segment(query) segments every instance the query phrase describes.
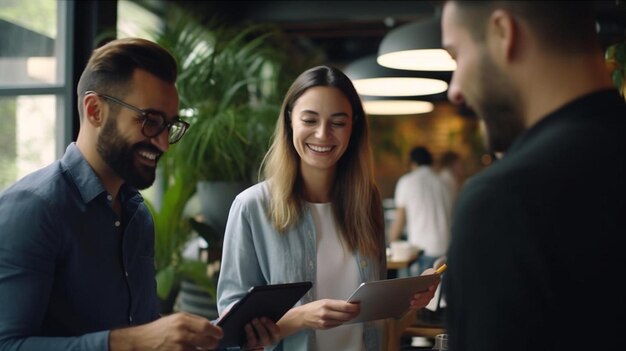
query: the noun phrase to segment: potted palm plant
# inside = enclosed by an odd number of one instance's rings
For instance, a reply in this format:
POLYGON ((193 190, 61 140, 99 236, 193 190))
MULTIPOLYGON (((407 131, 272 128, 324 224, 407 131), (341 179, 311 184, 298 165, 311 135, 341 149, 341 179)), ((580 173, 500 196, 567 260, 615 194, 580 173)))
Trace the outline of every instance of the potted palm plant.
MULTIPOLYGON (((170 148, 159 163, 162 197, 161 206, 150 206, 155 219, 157 280, 159 295, 164 301, 182 280, 190 280, 197 284, 209 295, 215 296, 216 273, 210 277, 207 273, 207 262, 187 259, 181 254, 185 246, 196 234, 202 236, 213 251, 221 251, 221 240, 229 207, 235 194, 255 181, 259 164, 267 148, 280 107, 283 92, 298 68, 290 71, 287 64, 287 52, 277 38, 281 33, 269 27, 257 25, 249 25, 242 28, 229 28, 212 21, 203 24, 190 13, 174 8, 168 11, 167 25, 155 36, 157 42, 169 50, 179 62, 179 75, 177 85, 180 97, 180 116, 192 125, 184 138, 170 148), (204 223, 196 222, 185 211, 186 206, 196 195, 200 201, 204 223), (224 199, 216 195, 195 194, 207 188, 226 190, 224 199), (207 211, 210 204, 214 209, 207 211)), ((209 261, 220 260, 216 255, 210 255, 209 261)))
POLYGON ((181 116, 190 123, 191 127, 183 140, 172 148, 173 166, 193 173, 199 182, 198 189, 205 219, 215 227, 218 232, 223 231, 229 206, 235 194, 255 182, 259 164, 267 148, 279 110, 283 91, 290 79, 285 48, 277 38, 281 33, 271 27, 260 25, 249 25, 242 28, 229 28, 219 25, 214 21, 202 24, 188 14, 173 12, 171 24, 157 40, 175 55, 180 65, 180 73, 177 85, 181 98, 181 116), (203 193, 208 189, 214 190, 210 196, 203 193))
MULTIPOLYGON (((182 255, 183 248, 192 235, 192 223, 190 218, 185 218, 184 208, 195 191, 195 183, 190 175, 180 171, 171 173, 170 177, 162 185, 164 190, 162 194, 161 205, 157 206, 145 198, 145 202, 154 217, 155 241, 155 260, 157 288, 157 293, 162 302, 161 310, 165 313, 172 311, 176 296, 183 277, 190 279, 201 286, 210 294, 215 294, 214 277, 207 275, 206 264, 192 260, 186 260, 182 255)), ((215 237, 215 233, 202 233, 210 237, 215 237)))

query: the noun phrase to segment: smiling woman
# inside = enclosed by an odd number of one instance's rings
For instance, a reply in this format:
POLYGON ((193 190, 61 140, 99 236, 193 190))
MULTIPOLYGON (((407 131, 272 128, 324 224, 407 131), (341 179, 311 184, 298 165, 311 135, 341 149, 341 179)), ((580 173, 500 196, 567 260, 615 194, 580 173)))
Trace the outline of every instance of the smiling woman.
MULTIPOLYGON (((352 109, 346 96, 338 88, 318 86, 308 89, 297 100, 290 115, 290 119, 293 130, 293 140, 294 146, 301 159, 300 164, 301 171, 304 177, 310 175, 316 177, 332 177, 338 162, 348 146, 352 129, 352 109)), ((321 203, 329 201, 329 192, 314 191, 307 195, 311 201, 321 203)))
MULTIPOLYGON (((360 307, 345 300, 361 283, 386 278, 386 258, 382 202, 374 179, 368 121, 358 94, 351 81, 343 72, 332 66, 316 66, 305 71, 295 79, 284 98, 271 145, 263 164, 264 181, 245 190, 236 197, 232 205, 225 233, 222 266, 218 287, 218 309, 222 315, 235 301, 243 297, 250 286, 273 284, 289 281, 312 281, 315 287, 278 321, 282 338, 279 349, 302 349, 315 343, 319 350, 373 351, 381 349, 383 344, 383 325, 372 323, 359 323, 334 328, 356 318, 360 307)), ((424 306, 433 295, 424 294, 425 302, 415 300, 415 306, 424 306)))
POLYGON ((379 330, 375 325, 357 324, 342 328, 333 328, 358 315, 358 306, 344 300, 362 281, 378 280, 385 274, 382 204, 374 181, 368 135, 367 120, 357 93, 348 77, 334 67, 317 66, 302 73, 292 84, 283 101, 272 142, 263 164, 264 181, 249 188, 237 196, 233 203, 226 228, 221 272, 218 285, 218 308, 221 314, 245 294, 249 286, 273 284, 288 281, 313 281, 315 288, 309 293, 279 321, 283 349, 301 349, 313 341, 322 350, 380 350, 379 330), (327 315, 321 321, 312 315, 327 315))

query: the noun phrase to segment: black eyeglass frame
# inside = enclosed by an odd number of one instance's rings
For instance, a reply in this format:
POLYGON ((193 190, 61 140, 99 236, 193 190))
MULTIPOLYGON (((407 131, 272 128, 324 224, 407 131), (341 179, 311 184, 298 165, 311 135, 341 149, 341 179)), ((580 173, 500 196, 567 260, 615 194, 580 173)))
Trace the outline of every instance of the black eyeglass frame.
POLYGON ((166 117, 162 112, 148 109, 141 109, 112 96, 94 91, 86 91, 85 95, 93 94, 115 103, 121 106, 137 112, 143 118, 141 131, 144 136, 148 138, 152 138, 157 136, 162 133, 167 128, 169 133, 168 140, 168 144, 174 144, 180 140, 185 134, 190 126, 190 124, 182 120, 177 116, 172 120, 168 122, 166 117), (156 129, 154 133, 150 133, 146 132, 146 123, 149 121, 154 121, 154 115, 161 119, 161 124, 156 129), (174 126, 179 128, 183 131, 174 132, 170 129, 174 126), (172 136, 176 137, 172 140, 172 136))

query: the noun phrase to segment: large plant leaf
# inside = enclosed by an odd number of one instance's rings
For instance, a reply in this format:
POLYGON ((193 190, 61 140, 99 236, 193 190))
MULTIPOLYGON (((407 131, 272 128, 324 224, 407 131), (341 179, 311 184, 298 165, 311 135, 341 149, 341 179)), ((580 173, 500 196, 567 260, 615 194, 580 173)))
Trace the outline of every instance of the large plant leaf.
POLYGON ((176 274, 174 266, 169 266, 164 269, 158 271, 156 275, 157 293, 160 299, 164 300, 168 297, 176 279, 176 274))
POLYGON ((188 221, 183 219, 183 212, 187 203, 196 190, 196 186, 197 180, 190 174, 182 172, 173 172, 169 174, 170 178, 165 178, 164 190, 161 202, 162 204, 158 210, 147 198, 145 202, 152 214, 154 220, 155 240, 155 262, 157 271, 171 265, 175 265, 180 258, 180 253, 182 248, 192 235, 188 221))

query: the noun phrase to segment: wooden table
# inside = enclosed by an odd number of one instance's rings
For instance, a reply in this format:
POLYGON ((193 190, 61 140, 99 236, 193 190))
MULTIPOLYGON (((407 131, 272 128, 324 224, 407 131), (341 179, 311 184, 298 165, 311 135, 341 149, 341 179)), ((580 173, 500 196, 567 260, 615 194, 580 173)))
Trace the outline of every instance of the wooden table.
POLYGON ((390 270, 395 270, 400 269, 407 268, 416 261, 419 257, 420 253, 416 253, 406 260, 393 260, 392 258, 388 258, 387 265, 387 269, 390 270))
POLYGON ((390 257, 388 257, 387 264, 388 278, 397 278, 397 270, 401 269, 405 269, 411 266, 420 256, 424 252, 421 250, 409 258, 405 260, 394 260, 390 257))

